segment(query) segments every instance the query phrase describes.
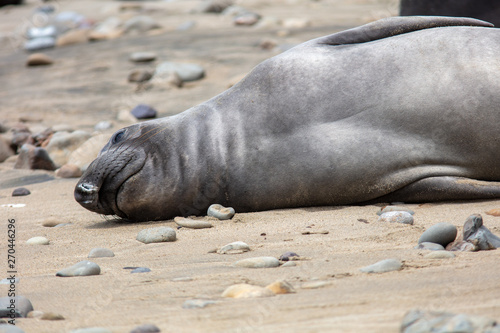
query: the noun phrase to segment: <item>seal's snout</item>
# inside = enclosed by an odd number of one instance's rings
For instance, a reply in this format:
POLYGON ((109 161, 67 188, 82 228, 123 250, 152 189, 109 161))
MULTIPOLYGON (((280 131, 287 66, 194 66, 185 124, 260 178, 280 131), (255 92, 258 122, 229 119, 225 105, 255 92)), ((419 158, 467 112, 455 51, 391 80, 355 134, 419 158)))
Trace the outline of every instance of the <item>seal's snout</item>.
POLYGON ((75 200, 84 206, 92 204, 95 200, 97 196, 98 191, 98 187, 94 185, 86 183, 81 183, 76 186, 74 194, 75 200))

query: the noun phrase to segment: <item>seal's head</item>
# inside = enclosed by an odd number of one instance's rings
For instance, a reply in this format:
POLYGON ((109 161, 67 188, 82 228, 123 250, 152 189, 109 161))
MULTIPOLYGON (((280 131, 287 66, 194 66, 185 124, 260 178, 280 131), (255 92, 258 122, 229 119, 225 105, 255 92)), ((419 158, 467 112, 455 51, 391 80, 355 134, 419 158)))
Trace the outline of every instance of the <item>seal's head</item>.
POLYGON ((138 220, 154 219, 156 211, 149 210, 144 212, 140 205, 146 196, 149 201, 158 196, 157 183, 150 181, 158 169, 159 158, 155 158, 159 144, 155 144, 156 138, 166 128, 154 123, 144 122, 120 130, 115 133, 101 151, 98 156, 89 166, 76 186, 74 194, 76 200, 86 209, 105 215, 116 215, 125 219, 138 220))

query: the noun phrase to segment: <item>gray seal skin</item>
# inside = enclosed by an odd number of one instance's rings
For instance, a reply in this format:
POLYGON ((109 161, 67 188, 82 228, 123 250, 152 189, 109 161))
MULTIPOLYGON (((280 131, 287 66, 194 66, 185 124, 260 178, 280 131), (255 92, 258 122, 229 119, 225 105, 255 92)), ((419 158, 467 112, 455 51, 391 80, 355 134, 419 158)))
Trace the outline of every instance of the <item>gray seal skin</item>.
POLYGON ((492 29, 489 23, 472 19, 436 17, 395 17, 306 42, 263 62, 235 86, 210 100, 177 115, 136 124, 116 132, 84 174, 75 188, 75 199, 84 207, 99 214, 114 215, 134 221, 168 219, 173 217, 204 214, 209 205, 215 203, 233 207, 237 213, 284 208, 397 201, 417 202, 500 198, 500 132, 498 128, 500 117, 500 30, 492 29))

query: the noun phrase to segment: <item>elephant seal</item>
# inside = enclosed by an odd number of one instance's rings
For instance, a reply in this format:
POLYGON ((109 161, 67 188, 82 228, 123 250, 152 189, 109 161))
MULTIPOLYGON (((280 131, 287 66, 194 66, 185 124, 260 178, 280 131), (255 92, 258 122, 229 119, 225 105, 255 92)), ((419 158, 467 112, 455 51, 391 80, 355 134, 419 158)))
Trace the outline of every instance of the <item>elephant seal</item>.
POLYGON ((493 0, 400 0, 400 16, 407 16, 420 15, 443 16, 468 17, 484 20, 494 24, 496 26, 500 26, 500 2, 493 0))
POLYGON ((433 17, 394 17, 306 42, 261 63, 236 85, 210 100, 174 116, 143 122, 117 131, 84 173, 75 189, 75 199, 84 207, 97 213, 114 215, 134 221, 168 219, 178 215, 204 215, 209 205, 213 203, 234 207, 237 213, 295 207, 359 204, 364 202, 397 200, 409 202, 500 198, 500 132, 498 128, 500 117, 500 31, 490 28, 491 24, 473 19, 433 17))

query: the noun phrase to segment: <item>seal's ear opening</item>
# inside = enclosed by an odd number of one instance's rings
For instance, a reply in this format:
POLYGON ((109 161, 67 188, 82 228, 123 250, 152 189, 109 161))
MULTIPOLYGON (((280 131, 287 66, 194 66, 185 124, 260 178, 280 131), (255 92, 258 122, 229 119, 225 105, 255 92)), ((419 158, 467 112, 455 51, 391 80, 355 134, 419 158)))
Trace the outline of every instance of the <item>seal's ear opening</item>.
POLYGON ((488 22, 471 18, 437 16, 409 16, 405 17, 391 17, 383 19, 354 28, 317 39, 317 44, 338 45, 343 45, 363 43, 377 40, 407 33, 425 29, 450 26, 470 26, 493 27, 495 26, 488 22))

